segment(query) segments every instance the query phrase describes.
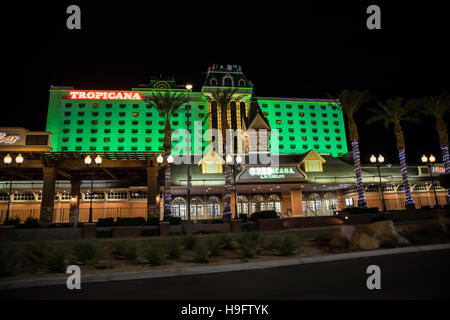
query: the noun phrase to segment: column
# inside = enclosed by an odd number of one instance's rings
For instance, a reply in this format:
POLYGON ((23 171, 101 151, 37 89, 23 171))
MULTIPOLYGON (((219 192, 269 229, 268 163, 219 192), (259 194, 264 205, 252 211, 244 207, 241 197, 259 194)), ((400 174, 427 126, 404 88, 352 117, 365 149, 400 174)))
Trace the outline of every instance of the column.
POLYGON ((291 217, 293 213, 291 201, 291 197, 289 192, 282 192, 281 195, 281 199, 282 211, 287 217, 291 217))
POLYGON ((49 224, 53 222, 53 217, 55 192, 56 172, 56 167, 43 167, 43 183, 42 198, 40 216, 40 224, 49 224))
POLYGON ((75 198, 75 202, 70 201, 70 209, 69 220, 70 224, 76 227, 79 221, 79 201, 80 201, 79 197, 81 196, 80 192, 81 180, 78 176, 73 176, 71 180, 71 197, 75 198))
POLYGON ((159 208, 157 207, 156 198, 159 193, 158 172, 158 167, 147 167, 147 219, 151 217, 159 217, 159 208))
POLYGON ((237 218, 238 217, 237 213, 237 209, 236 211, 235 208, 236 199, 234 190, 233 189, 231 196, 231 209, 233 214, 232 215, 233 218, 237 218))

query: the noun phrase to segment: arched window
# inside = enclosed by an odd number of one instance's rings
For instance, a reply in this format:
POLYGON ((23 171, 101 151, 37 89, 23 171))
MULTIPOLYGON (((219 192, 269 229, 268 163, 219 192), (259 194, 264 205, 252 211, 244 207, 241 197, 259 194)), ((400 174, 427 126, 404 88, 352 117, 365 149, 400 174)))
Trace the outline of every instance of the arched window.
POLYGON ((203 201, 198 197, 193 197, 191 200, 190 208, 191 214, 191 218, 194 219, 202 219, 203 217, 203 201))
POLYGON ((335 194, 328 192, 329 193, 325 193, 323 197, 324 199, 324 214, 333 215, 333 213, 337 208, 337 198, 335 194))
POLYGON ((247 197, 243 195, 238 195, 238 215, 243 214, 249 215, 249 201, 247 197))
POLYGON ((261 195, 254 195, 252 199, 252 214, 256 212, 263 211, 266 209, 264 197, 261 195))
POLYGON ((268 198, 267 202, 268 206, 268 210, 274 210, 278 212, 276 213, 281 213, 281 200, 278 194, 271 194, 268 198))
POLYGON ((221 218, 221 200, 216 196, 210 196, 207 201, 207 208, 208 218, 211 219, 216 219, 221 218))
POLYGON ((223 86, 227 87, 231 87, 234 86, 233 80, 231 76, 230 75, 226 75, 222 78, 222 82, 223 86))
POLYGON ((211 78, 210 81, 210 85, 213 86, 217 86, 218 83, 216 78, 211 78))
POLYGON ((171 210, 174 216, 183 218, 184 220, 186 217, 186 208, 187 208, 185 199, 181 197, 176 197, 172 202, 171 206, 171 210))
POLYGON ((322 209, 322 205, 320 197, 321 196, 317 193, 313 193, 309 195, 308 200, 308 206, 309 212, 313 215, 321 215, 322 209))
POLYGON ((241 78, 238 83, 239 84, 237 85, 242 87, 246 85, 246 84, 245 80, 241 78))

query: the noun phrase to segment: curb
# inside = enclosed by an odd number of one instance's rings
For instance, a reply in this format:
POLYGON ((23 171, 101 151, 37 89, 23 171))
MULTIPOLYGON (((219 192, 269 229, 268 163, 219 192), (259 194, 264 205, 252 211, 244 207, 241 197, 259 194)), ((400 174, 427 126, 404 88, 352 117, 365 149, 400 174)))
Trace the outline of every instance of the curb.
MULTIPOLYGON (((96 275, 82 276, 82 283, 131 280, 193 275, 239 271, 243 271, 281 267, 296 265, 345 260, 396 254, 431 251, 436 250, 450 249, 450 244, 437 244, 433 245, 374 250, 330 255, 324 256, 300 258, 295 258, 279 260, 255 262, 216 266, 195 267, 160 270, 156 271, 131 272, 125 273, 115 273, 100 275, 96 275)), ((0 290, 14 289, 41 286, 65 285, 67 280, 67 276, 35 280, 19 280, 0 283, 0 290)))

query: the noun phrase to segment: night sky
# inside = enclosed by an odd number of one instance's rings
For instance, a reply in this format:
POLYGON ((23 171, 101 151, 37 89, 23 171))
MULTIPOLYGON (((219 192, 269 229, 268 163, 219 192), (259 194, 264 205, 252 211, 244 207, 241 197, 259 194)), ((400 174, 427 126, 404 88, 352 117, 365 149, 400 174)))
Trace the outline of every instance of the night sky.
MULTIPOLYGON (((442 6, 429 1, 418 3, 406 1, 395 1, 396 5, 379 1, 351 3, 340 1, 338 5, 317 0, 308 5, 300 5, 292 1, 271 3, 253 2, 252 6, 243 6, 243 2, 220 2, 218 6, 208 3, 180 6, 171 1, 157 1, 140 2, 126 1, 113 4, 97 1, 93 3, 59 1, 54 4, 28 4, 18 3, 2 11, 2 51, 7 54, 2 59, 4 81, 0 126, 20 126, 32 130, 45 130, 49 85, 66 85, 81 89, 128 89, 147 82, 151 75, 173 75, 179 84, 193 82, 195 91, 200 90, 209 64, 241 64, 246 77, 253 83, 255 96, 311 98, 324 98, 342 89, 366 89, 372 92, 374 99, 367 107, 376 106, 377 102, 398 96, 412 98, 449 92, 450 56, 449 48, 450 30, 448 14, 442 6), (66 7, 71 4, 79 5, 82 13, 81 30, 67 30, 66 25, 66 7), (366 25, 366 7, 375 3, 381 7, 381 30, 367 30, 366 25)), ((385 131, 383 124, 366 126, 368 112, 363 110, 355 116, 359 124, 361 156, 366 163, 371 153, 384 153, 387 162, 398 163, 393 130, 385 131)), ((404 124, 408 163, 417 163, 422 153, 432 153, 441 158, 434 120, 422 117, 422 125, 404 124)))

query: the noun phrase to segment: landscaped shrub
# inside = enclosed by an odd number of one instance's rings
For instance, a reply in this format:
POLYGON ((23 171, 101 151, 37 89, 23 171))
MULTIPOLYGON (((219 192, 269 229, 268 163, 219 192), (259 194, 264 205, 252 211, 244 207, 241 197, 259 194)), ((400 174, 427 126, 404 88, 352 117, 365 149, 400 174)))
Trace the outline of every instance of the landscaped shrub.
POLYGON ((20 263, 22 257, 21 254, 15 247, 11 246, 2 245, 0 248, 0 277, 6 277, 15 275, 18 270, 20 263))
POLYGON ((242 255, 242 257, 248 259, 248 258, 252 258, 256 255, 258 251, 258 247, 260 238, 259 239, 259 234, 255 232, 251 232, 249 233, 242 233, 239 238, 238 242, 240 251, 242 255))
POLYGON ((147 224, 148 225, 159 225, 160 219, 159 217, 150 217, 149 219, 148 217, 147 224))
POLYGON ((94 240, 89 240, 85 241, 80 241, 75 244, 73 248, 73 252, 78 261, 84 262, 95 263, 97 262, 100 256, 101 252, 101 248, 98 242, 94 240))
POLYGON ((188 250, 191 250, 196 246, 197 242, 197 238, 195 236, 191 235, 188 235, 184 236, 182 241, 183 241, 184 248, 188 250))
POLYGON ((212 236, 208 238, 207 243, 207 247, 209 250, 211 256, 217 256, 221 255, 221 253, 220 251, 222 247, 222 245, 220 241, 221 240, 216 237, 212 236))
POLYGON ((67 252, 65 248, 59 247, 55 247, 55 246, 49 248, 46 259, 45 260, 45 264, 48 270, 52 272, 63 273, 67 272, 66 271, 67 263, 66 264, 67 258, 67 252))
POLYGON ((147 224, 145 218, 141 217, 133 217, 131 218, 117 218, 116 226, 143 226, 147 224))
POLYGON ((155 243, 151 243, 153 244, 148 245, 142 249, 143 255, 143 256, 148 263, 154 266, 161 265, 163 260, 163 251, 159 245, 155 243))
POLYGON ((402 231, 399 233, 411 243, 411 244, 416 245, 421 245, 426 243, 426 238, 424 234, 418 230, 414 230, 416 231, 402 231))
POLYGON ((398 243, 398 241, 397 237, 393 237, 389 239, 387 239, 380 241, 379 246, 382 248, 393 248, 397 247, 398 243))
POLYGON ((328 247, 329 244, 331 239, 331 234, 329 233, 319 233, 314 239, 313 241, 320 247, 328 247))
POLYGON ((225 223, 225 220, 223 219, 214 219, 210 222, 213 224, 220 224, 225 223))
POLYGON ((28 258, 33 264, 40 265, 45 265, 46 263, 47 256, 49 251, 49 247, 48 242, 44 241, 39 241, 32 243, 27 249, 28 254, 28 258))
POLYGON ((194 261, 198 263, 208 263, 209 261, 209 254, 210 254, 209 250, 207 246, 202 245, 196 247, 193 252, 194 254, 194 261))
POLYGON ((371 219, 371 221, 372 223, 381 221, 385 221, 389 220, 383 215, 380 215, 378 216, 377 216, 371 219))
POLYGON ((15 218, 10 218, 6 221, 4 221, 3 225, 9 225, 16 226, 20 225, 21 221, 19 217, 13 217, 15 218))
POLYGON ((118 255, 128 260, 136 260, 137 258, 137 245, 136 241, 132 240, 123 240, 125 241, 120 241, 115 243, 115 250, 118 255))
POLYGON ((30 216, 24 222, 22 226, 22 227, 27 228, 35 228, 39 227, 39 220, 40 219, 34 218, 30 216))
POLYGON ((181 242, 179 238, 170 237, 167 243, 167 252, 168 258, 172 259, 176 259, 180 257, 182 249, 181 248, 181 242))
POLYGON ((262 211, 256 212, 251 215, 251 219, 252 221, 256 221, 259 219, 268 219, 279 218, 279 216, 275 210, 269 210, 265 211, 262 211))
POLYGON ((183 220, 179 217, 168 217, 167 220, 172 225, 180 225, 182 221, 183 220))
POLYGON ((96 238, 111 238, 112 236, 112 230, 97 230, 96 233, 96 238))
POLYGON ((225 233, 221 233, 214 236, 216 240, 220 245, 220 248, 226 250, 234 249, 233 243, 233 239, 232 238, 229 234, 225 233))
POLYGON ((99 218, 97 223, 97 227, 110 227, 115 225, 114 218, 99 218))
POLYGON ((153 236, 158 236, 160 235, 160 231, 159 228, 154 228, 156 229, 146 229, 142 230, 141 235, 142 237, 153 236))
POLYGON ((277 255, 284 256, 288 256, 292 255, 296 253, 298 248, 298 242, 296 238, 294 236, 290 235, 285 235, 287 236, 281 236, 274 238, 271 242, 271 246, 274 251, 277 255))

